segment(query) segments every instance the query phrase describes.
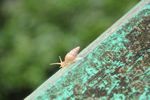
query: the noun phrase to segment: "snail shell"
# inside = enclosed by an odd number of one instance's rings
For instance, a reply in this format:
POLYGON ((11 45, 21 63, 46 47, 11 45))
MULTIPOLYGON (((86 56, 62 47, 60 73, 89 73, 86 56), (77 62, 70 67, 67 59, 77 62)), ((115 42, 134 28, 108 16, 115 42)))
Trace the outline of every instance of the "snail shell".
POLYGON ((70 51, 70 52, 66 54, 65 58, 65 62, 71 62, 75 60, 79 52, 80 48, 79 46, 75 48, 70 51))

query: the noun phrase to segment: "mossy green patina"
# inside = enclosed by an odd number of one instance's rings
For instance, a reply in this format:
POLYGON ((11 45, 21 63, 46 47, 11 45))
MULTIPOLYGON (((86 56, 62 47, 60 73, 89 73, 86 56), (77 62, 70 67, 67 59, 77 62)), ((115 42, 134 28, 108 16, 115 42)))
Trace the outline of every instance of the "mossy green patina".
MULTIPOLYGON (((46 100, 81 100, 85 99, 94 100, 110 100, 108 99, 115 100, 128 100, 130 99, 135 100, 139 99, 140 100, 150 100, 150 0, 149 3, 145 4, 143 8, 136 13, 131 18, 127 20, 113 32, 103 41, 97 44, 96 48, 95 48, 90 52, 81 60, 72 65, 67 68, 61 69, 61 71, 56 74, 62 74, 52 84, 48 79, 47 84, 45 89, 38 89, 37 92, 27 98, 27 99, 46 100)), ((50 79, 53 80, 55 79, 50 79)))

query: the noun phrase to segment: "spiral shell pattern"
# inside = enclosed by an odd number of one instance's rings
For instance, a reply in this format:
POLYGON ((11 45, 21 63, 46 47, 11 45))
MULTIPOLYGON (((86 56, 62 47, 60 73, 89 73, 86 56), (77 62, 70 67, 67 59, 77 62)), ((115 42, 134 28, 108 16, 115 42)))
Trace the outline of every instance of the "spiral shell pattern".
POLYGON ((80 48, 79 46, 75 48, 70 51, 70 52, 66 54, 65 58, 65 62, 71 62, 75 60, 79 52, 80 48))

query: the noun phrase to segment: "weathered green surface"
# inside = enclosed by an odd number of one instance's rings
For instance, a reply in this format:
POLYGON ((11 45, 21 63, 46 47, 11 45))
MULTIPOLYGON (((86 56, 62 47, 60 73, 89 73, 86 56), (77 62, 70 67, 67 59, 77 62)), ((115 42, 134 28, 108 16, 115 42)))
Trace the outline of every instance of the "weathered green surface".
POLYGON ((30 95, 25 100, 76 100, 74 99, 81 100, 85 99, 92 100, 110 100, 108 99, 115 100, 150 100, 150 0, 143 0, 134 8, 127 14, 116 23, 101 36, 78 55, 83 59, 79 61, 66 68, 61 69, 30 95))

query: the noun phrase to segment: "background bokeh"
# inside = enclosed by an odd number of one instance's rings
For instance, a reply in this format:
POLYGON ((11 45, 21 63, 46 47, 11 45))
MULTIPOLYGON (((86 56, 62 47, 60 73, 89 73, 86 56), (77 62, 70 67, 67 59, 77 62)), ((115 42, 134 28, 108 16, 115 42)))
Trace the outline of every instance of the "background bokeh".
POLYGON ((85 47, 95 39, 104 31, 136 4, 139 0, 0 0, 0 88, 0 100, 20 100, 28 95, 41 84, 58 70, 60 68, 57 66, 50 66, 49 63, 59 61, 58 56, 64 57, 65 53, 76 46, 80 45, 82 49, 85 47))

